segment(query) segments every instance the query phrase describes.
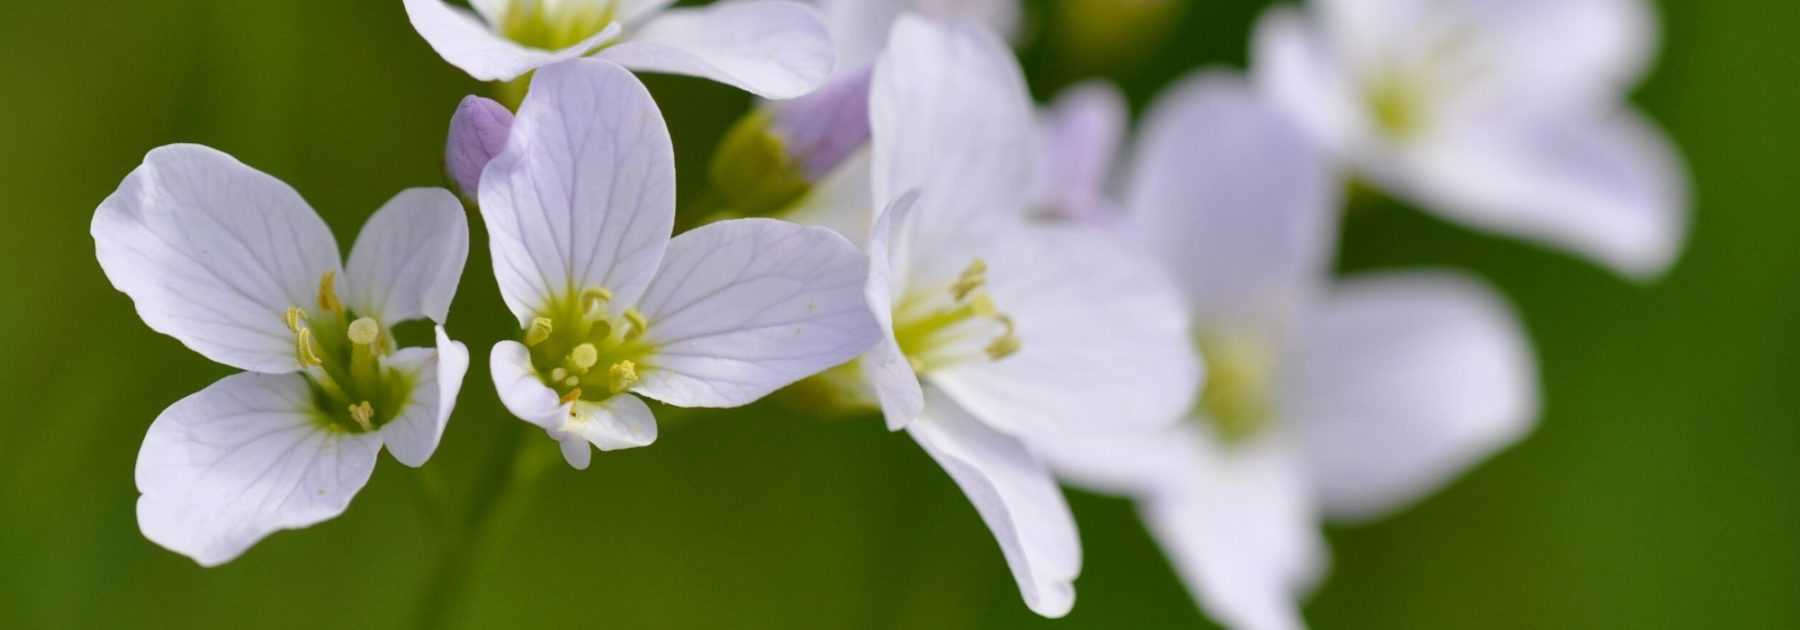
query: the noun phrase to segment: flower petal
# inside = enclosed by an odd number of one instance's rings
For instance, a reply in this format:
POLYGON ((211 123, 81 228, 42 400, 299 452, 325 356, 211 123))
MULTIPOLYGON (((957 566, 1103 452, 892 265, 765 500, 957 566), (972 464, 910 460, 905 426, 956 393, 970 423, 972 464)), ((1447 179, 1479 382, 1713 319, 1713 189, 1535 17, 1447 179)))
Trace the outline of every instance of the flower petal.
POLYGON ((880 334, 862 294, 867 278, 866 259, 856 247, 831 230, 768 219, 742 219, 713 223, 682 234, 671 243, 663 265, 638 305, 649 323, 642 339, 656 349, 645 361, 642 378, 632 391, 671 404, 689 407, 731 407, 747 404, 798 380, 847 361, 868 350, 880 334))
POLYGON ((907 243, 914 206, 919 196, 915 193, 900 197, 876 220, 868 246, 869 270, 864 297, 879 327, 880 336, 875 345, 859 362, 863 377, 875 392, 889 430, 898 430, 907 426, 923 412, 925 401, 919 378, 899 346, 895 333, 893 315, 895 298, 903 289, 904 277, 894 277, 895 272, 903 273, 906 268, 907 243))
POLYGON ((1307 15, 1294 7, 1276 6, 1266 11, 1256 24, 1252 39, 1252 74, 1257 88, 1278 108, 1311 136, 1334 152, 1347 152, 1370 133, 1352 73, 1347 70, 1350 60, 1339 57, 1321 28, 1310 21, 1307 15))
POLYGON ((807 225, 815 225, 831 229, 860 247, 867 245, 875 213, 871 209, 870 152, 866 145, 838 164, 802 198, 780 215, 783 219, 807 225))
POLYGON ((1324 572, 1327 556, 1309 502, 1305 476, 1289 449, 1275 440, 1229 447, 1218 444, 1195 428, 1183 430, 1191 467, 1160 494, 1140 505, 1146 524, 1194 595, 1210 615, 1227 627, 1278 630, 1303 628, 1298 602, 1324 572))
MULTIPOLYGON (((1023 75, 1009 48, 994 35, 974 26, 937 24, 910 15, 896 22, 890 46, 876 67, 871 103, 874 154, 872 167, 875 208, 884 208, 908 191, 920 191, 914 222, 915 242, 933 252, 964 252, 1021 222, 1035 176, 1035 121, 1023 75)), ((923 278, 952 278, 968 261, 920 254, 915 261, 923 278)))
POLYGON ((1100 222, 1116 219, 1116 210, 1108 196, 1108 188, 1129 123, 1128 105, 1122 93, 1110 84, 1096 81, 1075 86, 1059 96, 1040 117, 1039 132, 1043 140, 1040 145, 1048 158, 1040 161, 1034 203, 1054 216, 1081 221, 1100 222))
POLYGON ((1415 156, 1401 188, 1446 217, 1480 228, 1515 235, 1574 251, 1633 279, 1648 281, 1663 275, 1679 256, 1689 226, 1689 192, 1687 174, 1678 154, 1659 130, 1634 112, 1617 111, 1595 116, 1495 120, 1464 132, 1415 156))
POLYGON ((1539 408, 1534 361, 1525 332, 1499 296, 1472 280, 1445 273, 1387 274, 1352 279, 1328 299, 1307 327, 1292 376, 1283 391, 1282 408, 1304 439, 1314 486, 1325 509, 1334 517, 1360 519, 1379 516, 1433 491, 1491 453, 1523 437, 1531 428, 1539 408))
POLYGON ((618 36, 622 28, 617 22, 572 46, 554 52, 526 47, 506 39, 475 14, 449 5, 442 0, 405 0, 405 9, 414 28, 441 57, 480 81, 510 81, 536 69, 582 56, 618 36))
POLYGON ((466 345, 450 339, 442 325, 435 328, 436 349, 408 348, 400 350, 387 360, 388 367, 403 371, 414 379, 411 398, 401 414, 382 427, 380 431, 383 443, 396 460, 415 468, 423 465, 435 451, 455 405, 470 358, 466 345))
POLYGON ((1020 0, 817 0, 822 15, 837 46, 839 72, 864 70, 874 62, 887 43, 894 22, 903 14, 913 12, 938 20, 964 20, 976 22, 1009 39, 1016 34, 1021 18, 1020 0))
POLYGON ((416 188, 401 192, 368 219, 353 248, 346 268, 347 276, 343 288, 345 304, 361 315, 372 316, 385 325, 421 318, 440 323, 445 321, 466 261, 469 244, 467 221, 460 201, 449 191, 439 188, 416 188))
POLYGON ((1639 0, 1468 0, 1472 6, 1471 23, 1480 25, 1497 40, 1496 54, 1502 56, 1506 64, 1497 70, 1511 74, 1512 92, 1569 103, 1590 104, 1614 102, 1642 77, 1651 65, 1657 48, 1658 28, 1650 3, 1639 0))
POLYGON ((578 60, 539 71, 516 119, 507 148, 489 164, 481 179, 481 213, 490 233, 490 247, 503 297, 523 327, 549 300, 566 291, 605 288, 614 294, 613 304, 633 304, 651 278, 667 246, 675 214, 673 149, 662 115, 642 84, 626 70, 605 61, 578 60))
POLYGON ((1176 423, 1191 406, 1203 371, 1190 343, 1188 311, 1177 289, 1155 262, 1098 232, 1076 226, 1026 227, 984 253, 989 291, 999 311, 1010 316, 1022 348, 999 361, 971 360, 926 374, 928 381, 944 389, 973 415, 993 426, 1016 435, 1036 437, 1040 432, 1076 433, 1150 429, 1176 423))
POLYGON ((573 404, 563 425, 551 434, 561 445, 566 461, 575 469, 586 469, 590 456, 585 444, 590 443, 604 452, 646 446, 654 443, 658 432, 653 413, 641 399, 629 394, 618 394, 602 402, 578 401, 573 404))
POLYGON ((196 145, 171 145, 155 149, 97 209, 91 227, 99 263, 114 286, 131 297, 141 318, 153 329, 174 338, 213 361, 255 372, 280 373, 298 370, 293 333, 286 328, 284 315, 291 306, 317 310, 321 278, 340 269, 338 249, 329 229, 291 187, 214 149, 196 145))
POLYGON ((207 567, 227 563, 271 532, 305 527, 338 516, 368 480, 381 445, 378 434, 349 434, 330 426, 313 408, 312 394, 304 378, 296 374, 271 375, 242 372, 219 381, 169 407, 152 423, 136 461, 136 484, 142 495, 137 503, 138 524, 146 537, 207 567))
POLYGON ((987 427, 937 391, 927 390, 925 415, 908 427, 909 434, 948 472, 972 502, 998 542, 1028 607, 1040 615, 1057 619, 1067 614, 1074 602, 1073 581, 1080 573, 1081 547, 1073 516, 1049 469, 1018 440, 987 427))
POLYGON ((1340 187, 1325 158, 1306 137, 1239 78, 1221 73, 1199 73, 1164 92, 1147 114, 1129 185, 1127 211, 1118 228, 1130 242, 1159 258, 1182 284, 1202 326, 1284 318, 1327 276, 1332 256, 1340 187))
POLYGON ((731 85, 765 98, 778 99, 792 98, 814 91, 830 77, 833 66, 833 51, 830 37, 815 10, 803 4, 781 0, 762 0, 753 2, 721 3, 706 7, 663 11, 621 42, 600 52, 599 56, 636 70, 698 76, 731 85))
POLYGON ((557 392, 544 385, 542 378, 536 373, 527 347, 517 341, 501 341, 494 346, 490 356, 490 371, 501 402, 514 416, 550 431, 560 427, 563 418, 567 414, 557 392))

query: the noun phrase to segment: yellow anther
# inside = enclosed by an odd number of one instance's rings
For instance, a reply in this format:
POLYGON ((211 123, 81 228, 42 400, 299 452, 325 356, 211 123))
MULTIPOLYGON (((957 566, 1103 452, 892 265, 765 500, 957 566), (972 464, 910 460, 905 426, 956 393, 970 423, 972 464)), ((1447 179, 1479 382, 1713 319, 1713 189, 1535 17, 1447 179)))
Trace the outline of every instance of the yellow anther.
POLYGON ((564 368, 558 367, 551 370, 551 382, 561 382, 569 377, 569 372, 564 368))
POLYGON ((360 345, 372 345, 380 338, 380 326, 374 319, 366 317, 355 319, 348 327, 348 338, 354 343, 360 345))
POLYGON ((291 332, 298 333, 306 321, 305 311, 298 307, 290 307, 284 314, 284 322, 291 332))
POLYGON ((553 322, 547 317, 536 317, 531 322, 524 335, 524 343, 528 346, 535 346, 547 340, 553 331, 553 322))
POLYGON ((374 428, 372 423, 374 412, 373 408, 370 402, 365 400, 357 404, 349 405, 349 412, 352 420, 365 431, 370 431, 374 428))
POLYGON ((985 286, 987 267, 983 259, 977 258, 961 273, 956 281, 951 287, 951 293, 957 301, 965 300, 969 295, 985 286))
POLYGON ((998 310, 991 297, 985 293, 980 293, 975 295, 969 304, 971 311, 975 316, 982 317, 992 317, 998 315, 998 310))
POLYGON ((580 382, 579 378, 575 376, 569 376, 562 381, 562 386, 572 388, 578 386, 580 382))
POLYGON ((578 387, 574 387, 562 395, 559 400, 561 404, 569 404, 581 399, 583 394, 581 389, 578 387))
POLYGON ((298 361, 303 368, 322 365, 323 361, 318 355, 313 346, 313 334, 310 328, 300 327, 296 334, 296 353, 298 361))
POLYGON ((647 330, 647 319, 641 312, 634 308, 629 308, 624 311, 624 316, 633 328, 625 334, 626 338, 634 338, 640 335, 647 330))
POLYGON ((1005 328, 1003 335, 994 340, 984 349, 991 361, 998 361, 1017 353, 1021 348, 1021 343, 1015 332, 1015 327, 1013 322, 1008 316, 1000 315, 999 320, 1005 328))
POLYGON ((343 311, 343 305, 339 300, 335 290, 336 271, 326 271, 321 278, 318 299, 321 309, 326 312, 336 313, 343 311))
POLYGON ((618 393, 624 391, 640 379, 637 373, 635 363, 629 360, 624 360, 610 366, 608 373, 610 387, 613 393, 618 393))
POLYGON ((610 290, 603 288, 595 288, 584 291, 581 296, 582 309, 584 313, 592 313, 611 301, 613 298, 613 294, 610 290))
POLYGON ((592 343, 583 343, 572 350, 568 357, 569 362, 576 372, 584 374, 598 362, 598 350, 592 343))

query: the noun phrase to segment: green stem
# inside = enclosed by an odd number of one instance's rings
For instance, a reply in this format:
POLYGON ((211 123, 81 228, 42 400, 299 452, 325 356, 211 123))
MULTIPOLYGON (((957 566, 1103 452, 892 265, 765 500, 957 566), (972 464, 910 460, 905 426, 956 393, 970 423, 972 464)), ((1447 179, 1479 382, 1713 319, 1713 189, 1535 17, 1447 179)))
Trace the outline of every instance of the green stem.
POLYGON ((448 530, 441 539, 435 571, 429 578, 417 611, 415 627, 431 630, 447 627, 446 620, 455 619, 459 604, 464 602, 480 560, 484 557, 491 530, 498 516, 542 468, 541 463, 524 453, 534 445, 524 438, 525 423, 517 421, 504 422, 483 475, 479 477, 466 513, 460 518, 444 523, 448 530))

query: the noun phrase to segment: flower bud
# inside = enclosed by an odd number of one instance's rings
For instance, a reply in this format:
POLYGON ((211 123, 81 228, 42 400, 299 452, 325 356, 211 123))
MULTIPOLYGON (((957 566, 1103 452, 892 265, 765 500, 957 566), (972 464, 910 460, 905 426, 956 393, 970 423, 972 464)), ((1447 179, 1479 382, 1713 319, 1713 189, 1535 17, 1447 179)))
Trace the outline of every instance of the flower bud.
POLYGON ((459 105, 451 121, 445 156, 445 164, 449 175, 461 194, 470 199, 478 199, 480 176, 487 163, 503 149, 510 133, 514 117, 512 112, 496 101, 476 96, 467 96, 459 105))
POLYGON ((711 178, 724 210, 739 216, 777 214, 796 201, 870 140, 868 102, 871 73, 866 70, 835 79, 817 92, 791 100, 766 103, 736 124, 723 140, 711 164, 711 178))
POLYGON ((1038 213, 1049 218, 1090 222, 1106 222, 1118 212, 1108 196, 1108 187, 1128 124, 1127 103, 1115 87, 1102 83, 1087 83, 1075 87, 1060 95, 1041 115, 1039 125, 1041 158, 1033 198, 1038 213))

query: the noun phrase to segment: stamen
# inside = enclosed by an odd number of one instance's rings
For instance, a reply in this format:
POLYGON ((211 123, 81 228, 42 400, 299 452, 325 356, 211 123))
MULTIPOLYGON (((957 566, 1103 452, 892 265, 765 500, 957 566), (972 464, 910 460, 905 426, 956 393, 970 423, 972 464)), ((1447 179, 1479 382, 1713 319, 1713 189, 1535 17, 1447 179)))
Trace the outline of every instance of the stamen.
POLYGON ((305 311, 298 307, 290 307, 284 314, 284 321, 291 332, 298 333, 306 321, 305 311))
POLYGON ((626 339, 634 339, 639 336, 647 330, 647 319, 641 312, 634 308, 629 308, 624 312, 624 316, 631 325, 632 329, 625 334, 626 339))
POLYGON ((335 313, 343 311, 343 307, 335 291, 336 271, 326 271, 321 279, 318 298, 321 309, 326 312, 335 313))
POLYGON ((535 346, 542 343, 549 338, 553 330, 553 321, 546 317, 536 317, 531 322, 524 335, 524 343, 528 346, 535 346))
POLYGON ((1015 326, 1011 318, 1001 314, 998 318, 1005 328, 1004 334, 987 345, 984 351, 992 361, 999 361, 1014 354, 1020 350, 1022 345, 1015 333, 1015 326))
POLYGON ((310 367, 323 365, 323 361, 318 355, 313 346, 313 334, 310 328, 300 327, 296 334, 296 355, 301 367, 310 367))
POLYGON ((354 343, 360 345, 373 345, 380 337, 380 325, 370 317, 362 317, 352 322, 348 328, 348 337, 354 343))
POLYGON ((572 403, 582 398, 582 390, 578 387, 573 387, 562 395, 559 400, 560 403, 565 404, 572 403))
POLYGON ((610 387, 613 393, 618 393, 624 391, 640 379, 637 373, 635 363, 629 360, 624 360, 610 366, 608 374, 610 387))
POLYGON ((595 288, 584 291, 581 296, 582 312, 592 314, 609 302, 613 299, 613 294, 610 290, 603 288, 595 288))
POLYGON ((355 422, 365 431, 371 431, 374 429, 372 422, 374 411, 370 402, 365 400, 357 404, 349 405, 349 412, 352 419, 355 422))
POLYGON ((592 343, 583 343, 575 348, 567 358, 575 373, 584 374, 598 362, 598 350, 592 343))
POLYGON ((573 388, 578 386, 580 382, 579 378, 575 376, 569 376, 562 380, 562 386, 573 388))
POLYGON ((985 286, 987 266, 982 259, 976 258, 971 263, 960 275, 950 289, 953 296, 959 302, 965 300, 969 295, 985 286))
POLYGON ((569 372, 564 368, 558 367, 551 370, 551 380, 554 382, 561 382, 565 380, 569 377, 569 372))

